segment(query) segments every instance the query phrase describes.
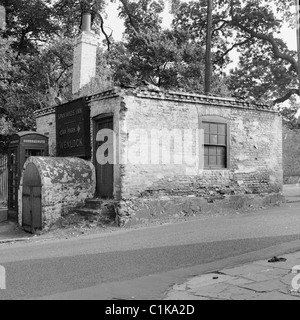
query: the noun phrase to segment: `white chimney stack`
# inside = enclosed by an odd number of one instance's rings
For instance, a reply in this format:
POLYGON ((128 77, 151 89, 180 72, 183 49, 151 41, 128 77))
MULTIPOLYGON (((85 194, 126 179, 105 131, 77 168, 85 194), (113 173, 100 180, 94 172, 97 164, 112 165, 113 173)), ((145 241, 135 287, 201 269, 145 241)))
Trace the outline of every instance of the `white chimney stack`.
POLYGON ((73 68, 72 91, 73 95, 79 93, 80 89, 89 83, 96 74, 96 55, 97 51, 98 41, 95 34, 91 30, 91 13, 84 13, 82 19, 82 24, 81 33, 75 42, 73 61, 73 68))

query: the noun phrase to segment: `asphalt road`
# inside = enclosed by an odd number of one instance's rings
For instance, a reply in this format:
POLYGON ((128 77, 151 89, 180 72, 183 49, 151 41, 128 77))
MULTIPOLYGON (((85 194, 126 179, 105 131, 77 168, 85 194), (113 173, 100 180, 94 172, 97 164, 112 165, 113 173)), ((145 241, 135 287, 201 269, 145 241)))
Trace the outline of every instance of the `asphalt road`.
POLYGON ((215 216, 205 217, 181 223, 118 232, 66 240, 4 244, 0 245, 0 264, 6 268, 6 290, 0 290, 0 299, 60 298, 69 299, 83 298, 108 299, 130 299, 138 291, 143 299, 160 299, 162 293, 180 276, 191 276, 204 265, 210 264, 210 268, 219 268, 220 261, 235 262, 232 258, 237 256, 250 257, 252 252, 300 239, 300 202, 281 207, 239 215, 215 216))

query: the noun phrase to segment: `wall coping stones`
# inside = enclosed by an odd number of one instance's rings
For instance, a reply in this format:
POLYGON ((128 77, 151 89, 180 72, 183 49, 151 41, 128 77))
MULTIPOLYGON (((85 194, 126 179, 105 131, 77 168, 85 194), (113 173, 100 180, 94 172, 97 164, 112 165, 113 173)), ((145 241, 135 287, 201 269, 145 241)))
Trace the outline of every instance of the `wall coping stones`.
POLYGON ((34 113, 35 117, 37 118, 48 115, 49 114, 54 114, 55 112, 55 107, 46 107, 48 108, 39 109, 41 110, 36 110, 34 113))
POLYGON ((103 92, 87 97, 87 101, 91 102, 117 97, 123 97, 127 95, 132 95, 141 98, 145 98, 159 100, 165 100, 179 102, 184 102, 196 104, 200 104, 220 106, 232 108, 236 108, 252 110, 256 110, 274 113, 278 113, 272 107, 272 106, 260 104, 256 104, 245 101, 232 98, 213 96, 208 96, 195 93, 191 93, 178 91, 169 91, 157 89, 152 89, 145 87, 130 87, 126 88, 116 87, 112 89, 104 92, 103 92))
MULTIPOLYGON (((269 112, 278 114, 278 112, 268 105, 251 103, 243 100, 239 100, 234 98, 214 96, 208 96, 195 93, 191 93, 178 91, 171 91, 156 89, 152 89, 145 87, 133 87, 129 86, 128 88, 115 87, 110 90, 104 91, 84 98, 88 103, 112 98, 123 97, 127 95, 132 95, 141 98, 145 98, 159 100, 164 100, 177 102, 181 102, 214 106, 244 109, 269 112)), ((34 112, 36 118, 55 113, 55 106, 52 106, 38 110, 34 112)))
MULTIPOLYGON (((35 111, 34 114, 36 118, 42 117, 50 114, 55 114, 56 108, 57 106, 61 106, 59 105, 55 106, 52 106, 40 109, 35 111)), ((88 97, 82 97, 87 101, 88 101, 88 97)), ((67 102, 66 103, 67 103, 71 102, 69 101, 67 102)), ((73 101, 76 100, 75 98, 73 101)), ((65 104, 64 103, 62 104, 61 105, 65 104)))

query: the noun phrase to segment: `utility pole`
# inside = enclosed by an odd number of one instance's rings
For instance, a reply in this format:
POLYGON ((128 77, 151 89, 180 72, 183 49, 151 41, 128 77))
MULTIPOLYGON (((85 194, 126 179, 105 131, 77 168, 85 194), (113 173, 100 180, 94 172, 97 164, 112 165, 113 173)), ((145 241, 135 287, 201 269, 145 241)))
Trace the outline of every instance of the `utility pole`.
MULTIPOLYGON (((206 55, 205 76, 205 85, 204 83, 205 94, 209 94, 211 90, 212 67, 211 56, 211 50, 212 30, 212 18, 213 0, 207 0, 207 25, 206 46, 206 55)), ((298 1, 300 0, 295 0, 298 1)))

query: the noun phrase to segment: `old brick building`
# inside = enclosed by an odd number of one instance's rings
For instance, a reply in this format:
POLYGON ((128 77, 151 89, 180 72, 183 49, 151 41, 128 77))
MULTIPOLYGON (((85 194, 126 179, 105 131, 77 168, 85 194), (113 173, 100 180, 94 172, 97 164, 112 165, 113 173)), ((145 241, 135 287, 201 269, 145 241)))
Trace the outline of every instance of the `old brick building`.
POLYGON ((96 190, 95 197, 113 199, 116 211, 116 219, 120 225, 150 219, 157 219, 167 216, 182 216, 232 210, 236 211, 280 202, 283 181, 282 164, 282 119, 276 112, 267 106, 256 105, 234 99, 206 96, 191 93, 162 91, 157 88, 141 87, 117 88, 82 98, 81 90, 95 74, 96 52, 97 41, 90 29, 90 15, 85 14, 82 33, 75 42, 73 76, 73 87, 74 101, 66 104, 36 111, 37 131, 49 137, 50 156, 78 156, 92 162, 96 170, 96 190), (103 164, 100 158, 108 153, 114 164, 103 164), (100 134, 106 129, 107 134, 100 134))
MULTIPOLYGON (((260 105, 253 105, 233 99, 210 97, 188 93, 151 90, 145 88, 116 89, 85 98, 86 106, 90 111, 91 129, 91 160, 96 168, 98 196, 116 199, 117 217, 120 224, 171 215, 187 215, 214 212, 220 212, 224 210, 241 210, 249 207, 261 206, 280 201, 283 180, 282 167, 282 124, 281 117, 269 107, 260 105), (204 135, 204 171, 201 162, 201 153, 194 152, 200 159, 191 165, 186 163, 176 164, 172 161, 163 164, 161 157, 159 161, 153 161, 153 153, 168 151, 163 149, 164 141, 169 140, 165 132, 174 132, 179 134, 187 129, 204 129, 204 135), (98 130, 110 127, 115 132, 116 156, 114 165, 99 165, 96 155, 99 144, 97 137, 98 130), (122 160, 128 156, 128 148, 137 144, 136 137, 131 133, 142 128, 148 134, 139 143, 139 149, 150 151, 144 156, 139 155, 140 163, 127 163, 122 160), (153 130, 163 139, 154 147, 148 140, 153 130)), ((54 115, 54 108, 37 112, 37 127, 39 132, 50 135, 49 145, 56 146, 54 115)), ((171 160, 177 151, 172 136, 168 148, 171 160)))

